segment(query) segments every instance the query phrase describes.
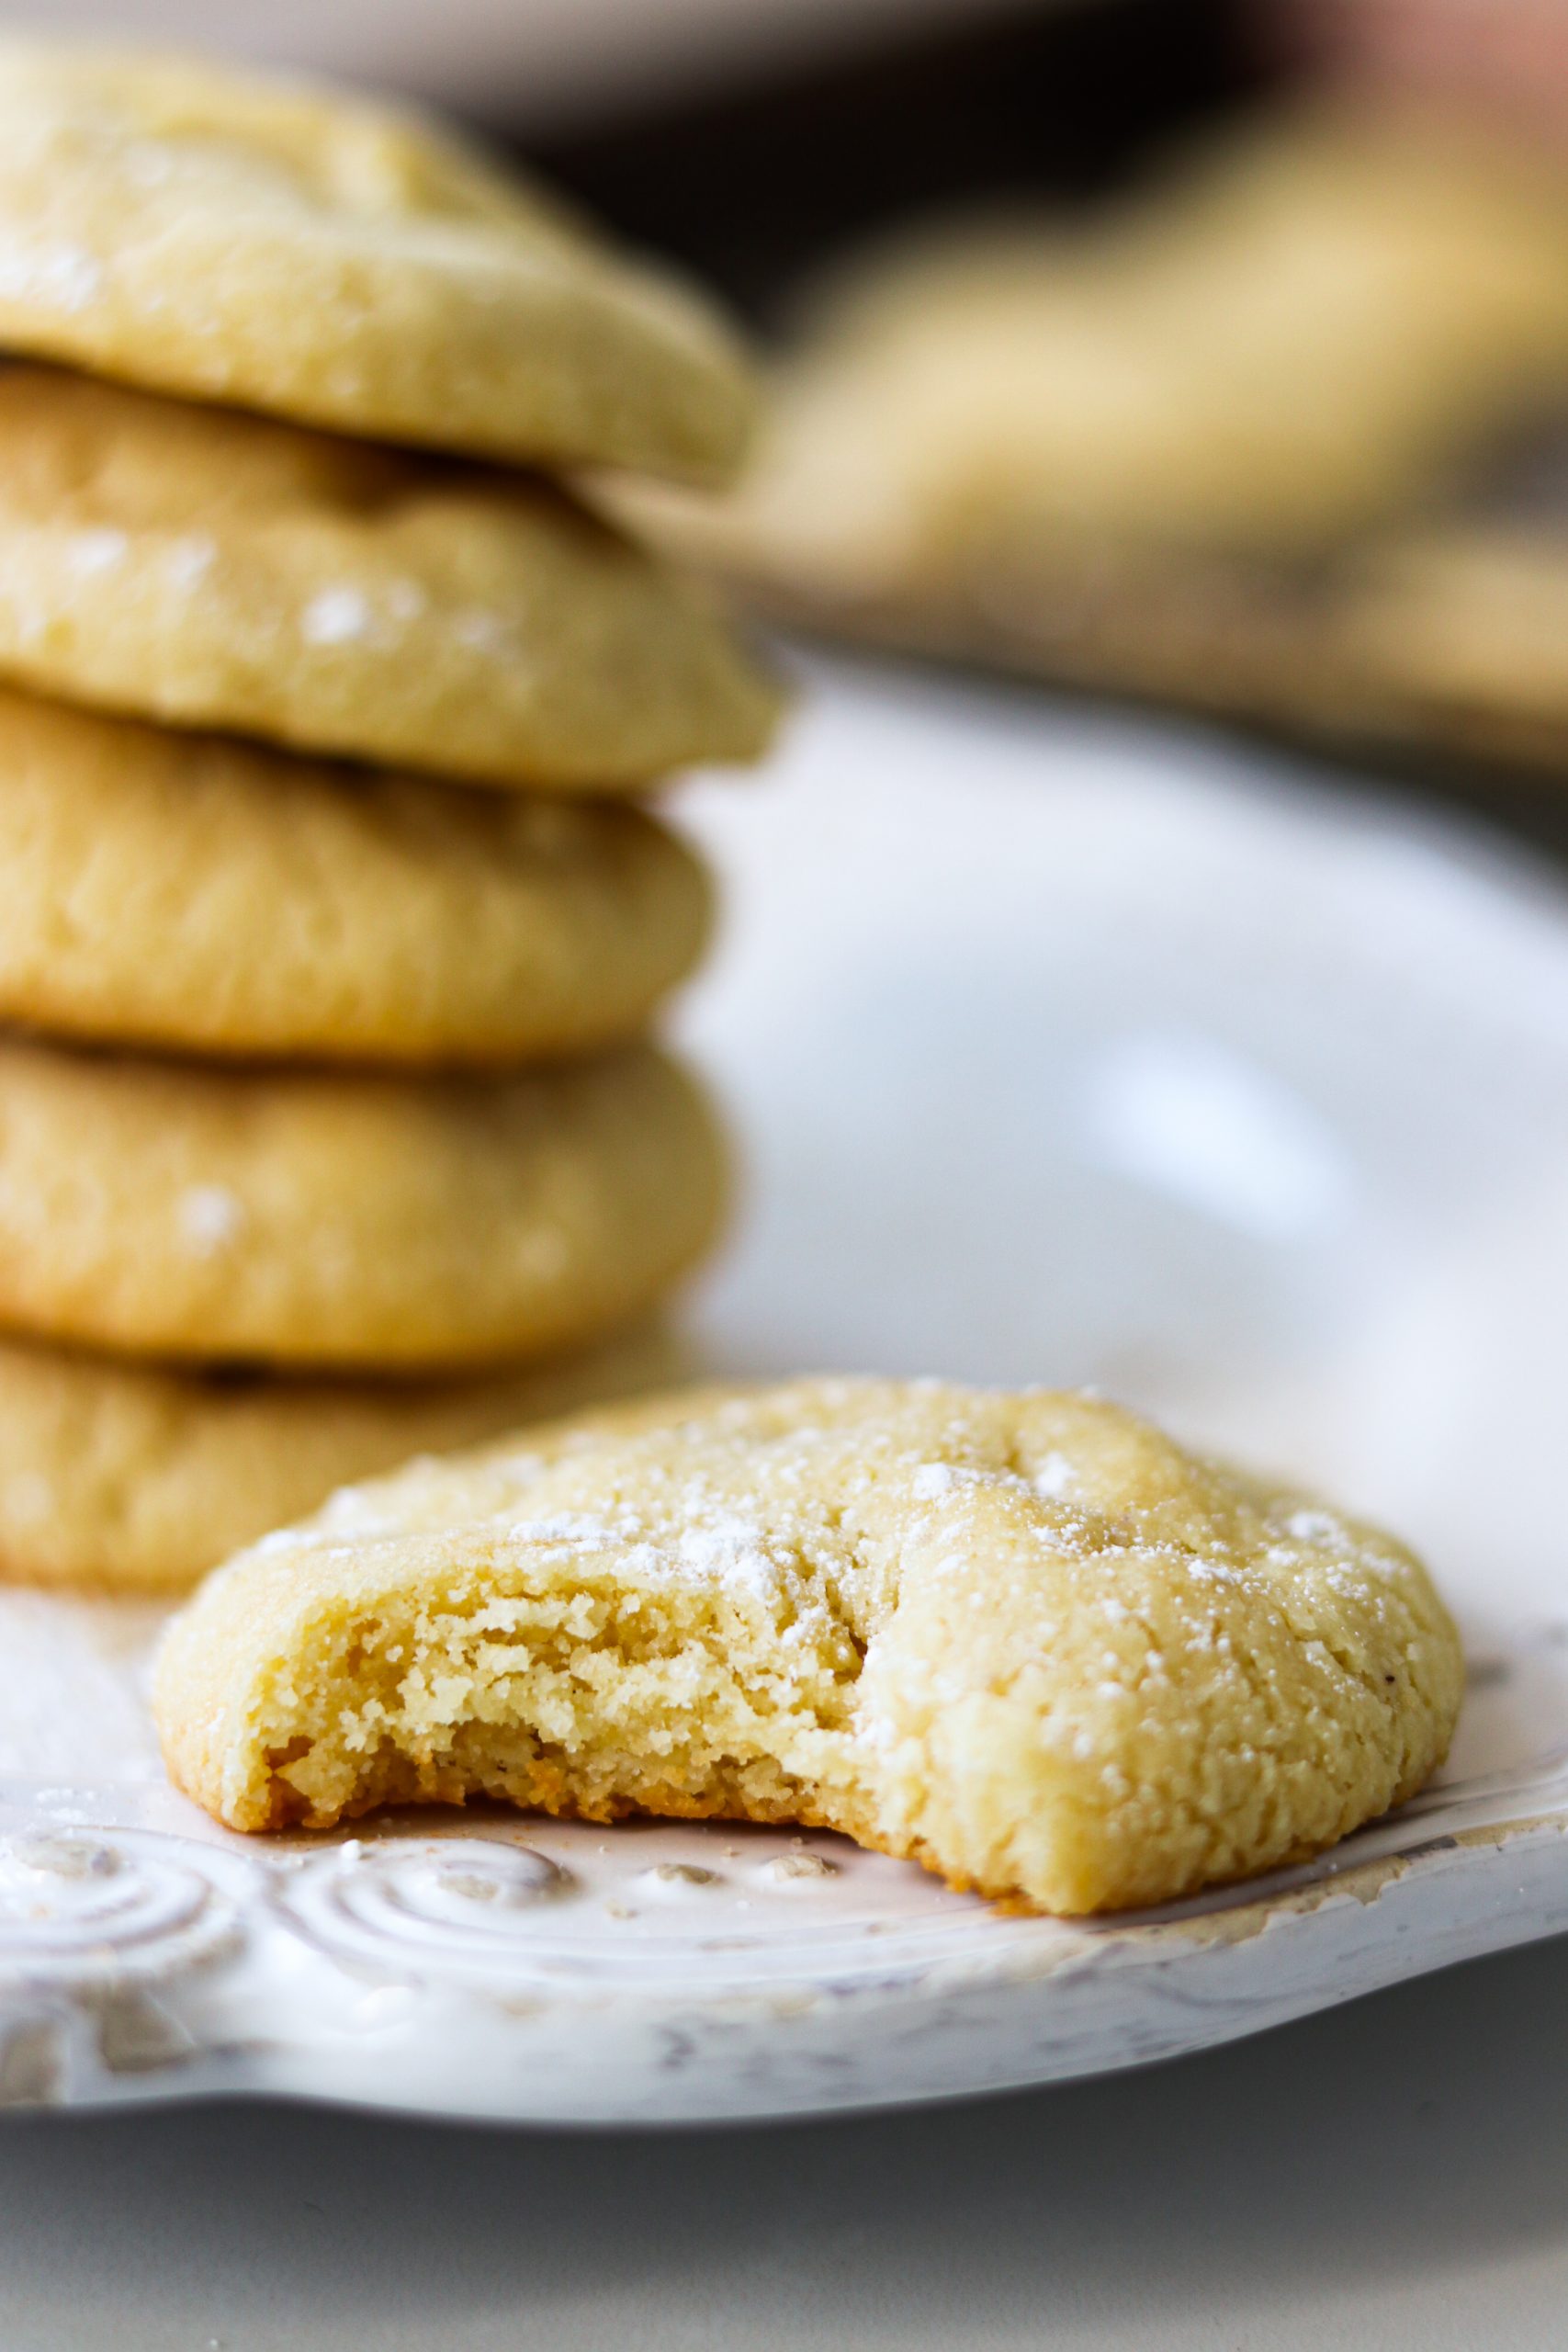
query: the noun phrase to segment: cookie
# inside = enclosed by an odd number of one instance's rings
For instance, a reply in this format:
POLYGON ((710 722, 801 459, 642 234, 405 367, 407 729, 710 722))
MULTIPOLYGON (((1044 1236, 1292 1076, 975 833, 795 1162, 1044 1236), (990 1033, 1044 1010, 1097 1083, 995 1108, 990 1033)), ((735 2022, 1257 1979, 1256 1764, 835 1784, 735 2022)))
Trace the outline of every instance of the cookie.
POLYGON ((0 43, 0 344, 168 392, 240 404, 344 432, 517 461, 599 462, 712 481, 730 474, 744 447, 754 395, 739 349, 707 306, 666 274, 619 256, 530 184, 432 125, 364 98, 238 73, 195 59, 11 40, 0 43))
POLYGON ((1088 224, 1059 217, 917 238, 848 272, 780 364, 759 458, 736 498, 712 507, 627 483, 619 503, 686 552, 829 608, 952 589, 983 599, 987 570, 1053 559, 1069 572, 1129 548, 1309 559, 1450 480, 1519 424, 1559 404, 1568 376, 1568 183, 1488 141, 1394 117, 1326 109, 1277 121, 1217 149, 1088 224))
POLYGON ((344 1482, 388 1471, 417 1453, 469 1442, 606 1397, 643 1391, 678 1375, 680 1351, 668 1331, 651 1323, 586 1351, 525 1369, 444 1383, 286 1380, 262 1375, 186 1374, 25 1343, 0 1343, 0 1581, 141 1593, 180 1593, 232 1550, 315 1507, 344 1482))
POLYGON ((538 480, 363 446, 231 411, 194 407, 22 362, 0 366, 0 672, 59 695, 182 725, 233 729, 307 749, 428 769, 491 785, 622 791, 693 761, 751 758, 767 745, 778 697, 701 594, 559 488, 538 480))
POLYGON ((1444 1756, 1460 1701, 1462 1668, 1455 1632, 1421 1565, 1391 1538, 1305 1498, 1187 1453, 1130 1413, 1083 1396, 824 1378, 757 1391, 691 1391, 562 1424, 363 1487, 220 1569, 170 1631, 158 1665, 155 1713, 175 1780, 231 1828, 330 1825, 379 1804, 491 1798, 602 1821, 630 1812, 817 1824, 927 1864, 953 1884, 1046 1912, 1156 1904, 1311 1855, 1417 1789, 1444 1756))
POLYGON ((1528 523, 1479 514, 1460 514, 1384 537, 1359 551, 1347 571, 1335 620, 1342 656, 1390 714, 1391 729, 1560 768, 1568 763, 1568 680, 1562 655, 1568 618, 1568 537, 1551 514, 1528 523))
POLYGON ((722 1149, 704 1096, 677 1066, 646 1045, 550 1069, 485 1080, 239 1071, 92 1055, 12 1039, 0 1043, 0 1328, 134 1353, 392 1372, 484 1364, 560 1351, 614 1328, 654 1302, 715 1238, 725 1189, 722 1149))
POLYGON ((500 1064, 590 1050, 636 1035, 660 997, 692 969, 707 935, 709 890, 697 859, 654 820, 626 804, 479 792, 316 762, 214 736, 169 732, 0 689, 0 1018, 88 1039, 226 1055, 400 1063, 500 1064))

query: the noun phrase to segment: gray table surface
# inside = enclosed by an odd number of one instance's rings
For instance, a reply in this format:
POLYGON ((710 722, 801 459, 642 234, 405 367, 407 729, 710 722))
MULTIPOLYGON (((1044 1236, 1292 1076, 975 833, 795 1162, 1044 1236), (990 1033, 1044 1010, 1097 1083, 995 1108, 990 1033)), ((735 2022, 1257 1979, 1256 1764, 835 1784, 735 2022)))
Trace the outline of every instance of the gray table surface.
POLYGON ((782 2129, 602 2138, 455 2130, 283 2109, 212 2108, 117 2119, 10 2118, 0 2128, 0 2346, 15 2352, 542 2352, 635 2346, 642 2352, 1075 2346, 1274 2352, 1289 2347, 1543 2347, 1568 2345, 1568 1939, 1416 1982, 1271 2035, 1157 2070, 939 2111, 782 2129))

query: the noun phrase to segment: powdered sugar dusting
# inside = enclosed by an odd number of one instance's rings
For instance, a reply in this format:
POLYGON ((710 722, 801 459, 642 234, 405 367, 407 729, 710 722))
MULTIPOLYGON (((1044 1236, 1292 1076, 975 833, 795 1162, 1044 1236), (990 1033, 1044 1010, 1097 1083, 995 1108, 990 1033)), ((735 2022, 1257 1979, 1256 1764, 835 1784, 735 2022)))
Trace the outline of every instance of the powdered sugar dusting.
POLYGON ((1033 1476, 1032 1484, 1035 1491, 1043 1499, 1056 1500, 1070 1493, 1077 1483, 1077 1475, 1069 1457, 1057 1451, 1052 1451, 1044 1455, 1033 1476))
POLYGON ((587 1511, 567 1510, 512 1521, 503 1532, 512 1542, 565 1547, 586 1555, 615 1551, 617 1573, 637 1582, 674 1582, 721 1587, 772 1600, 779 1589, 782 1565, 759 1524, 721 1510, 709 1511, 698 1496, 671 1527, 661 1529, 656 1540, 647 1538, 643 1515, 626 1511, 608 1519, 587 1511))
POLYGON ((369 602, 361 591, 351 587, 335 587, 321 591, 306 605, 300 619, 300 630, 307 642, 322 645, 352 641, 368 635, 373 616, 369 602))
POLYGON ((587 1513, 562 1511, 544 1518, 516 1521, 506 1531, 511 1538, 519 1542, 564 1544, 599 1550, 612 1544, 624 1531, 587 1513))
POLYGON ((712 1521, 687 1526, 680 1535, 673 1553, 680 1572, 707 1581, 742 1588, 761 1597, 772 1597, 779 1584, 779 1570, 761 1529, 754 1523, 736 1517, 722 1515, 712 1521))
POLYGON ((0 300, 74 313, 86 309, 102 295, 104 281, 102 266, 89 252, 78 246, 62 245, 39 248, 14 248, 8 252, 0 251, 0 300))
POLYGON ((79 576, 89 577, 112 570, 124 560, 129 546, 127 535, 119 529, 103 527, 85 530, 74 535, 66 549, 66 560, 70 569, 79 576))
POLYGON ((214 1255, 237 1241, 246 1221, 244 1208, 238 1197, 225 1187, 214 1183, 190 1186, 179 1197, 176 1213, 181 1239, 192 1253, 202 1256, 214 1255))
POLYGON ((1307 1508, 1294 1511, 1286 1521, 1287 1531, 1296 1541, 1313 1543, 1344 1543, 1347 1539, 1347 1532, 1342 1522, 1332 1513, 1320 1508, 1307 1508))
MULTIPOLYGON (((346 1527, 334 1509, 302 1537, 319 1545, 328 1533, 444 1535, 461 1564, 472 1534, 523 1571, 525 1593, 547 1595, 584 1635, 605 1606, 645 1627, 668 1597, 680 1635, 659 1669, 697 1692, 716 1605, 768 1622, 773 1695, 858 1683, 915 1574, 939 1602, 952 1639, 920 1666, 931 1703, 959 1702, 976 1664, 964 1657, 970 1623, 993 1674, 998 1633, 1017 1643, 1016 1668, 1055 1676, 1069 1653, 1085 1661, 1058 1723, 1066 1751, 1100 1768, 1111 1760, 1107 1747, 1190 1681, 1194 1706, 1252 1704, 1254 1631, 1297 1580, 1366 1631, 1380 1621, 1402 1639, 1407 1565, 1302 1496, 1259 1497, 1194 1462, 1185 1469, 1156 1437, 1123 1468, 1137 1427, 1107 1404, 1041 1393, 1021 1401, 977 1392, 838 1379, 675 1406, 668 1421, 607 1437, 591 1422, 538 1448, 442 1464, 368 1487, 346 1527)), ((883 1702, 871 1678, 854 1736, 875 1741, 883 1702)), ((1331 1708, 1339 1669, 1328 1654, 1313 1664, 1331 1708)))
POLYGON ((918 1466, 911 1483, 911 1490, 917 1499, 922 1501, 934 1500, 949 1493, 956 1482, 956 1475, 951 1465, 940 1463, 925 1463, 918 1466))

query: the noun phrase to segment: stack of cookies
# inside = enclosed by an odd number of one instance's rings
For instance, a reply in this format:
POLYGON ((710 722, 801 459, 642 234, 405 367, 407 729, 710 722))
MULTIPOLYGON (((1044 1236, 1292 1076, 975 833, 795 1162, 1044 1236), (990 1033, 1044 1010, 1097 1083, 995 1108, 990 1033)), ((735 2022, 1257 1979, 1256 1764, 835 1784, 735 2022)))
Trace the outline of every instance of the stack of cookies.
POLYGON ((683 763, 754 758, 768 741, 777 698, 701 595, 538 469, 611 467, 722 483, 739 460, 751 402, 745 371, 721 330, 685 292, 603 250, 573 220, 457 142, 377 107, 169 60, 0 45, 0 1574, 46 1581, 171 1589, 344 1480, 645 1378, 659 1345, 646 1318, 716 1235, 725 1185, 719 1136, 695 1083, 644 1037, 651 1014, 702 952, 709 892, 692 854, 634 798, 683 763))

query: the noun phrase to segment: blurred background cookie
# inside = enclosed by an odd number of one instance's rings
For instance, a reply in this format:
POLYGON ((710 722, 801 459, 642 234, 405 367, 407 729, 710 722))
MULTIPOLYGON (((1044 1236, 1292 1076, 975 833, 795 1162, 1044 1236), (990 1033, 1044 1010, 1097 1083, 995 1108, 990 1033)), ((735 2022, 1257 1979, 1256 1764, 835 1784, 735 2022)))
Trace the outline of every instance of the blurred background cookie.
POLYGON ((1553 843, 1563 829, 1510 786, 1568 775, 1568 734, 1541 705, 1546 662, 1500 659, 1514 619, 1523 641, 1547 647, 1568 565, 1568 349, 1563 342, 1568 189, 1568 40, 1540 0, 1257 0, 1085 3, 916 36, 803 81, 560 138, 557 151, 579 187, 664 234, 750 301, 773 341, 772 398, 752 471, 733 498, 695 498, 637 482, 615 503, 725 579, 740 603, 810 635, 1009 671, 1076 691, 1174 704, 1461 789, 1553 843), (810 192, 756 201, 799 146, 814 157, 810 192), (654 168, 674 141, 693 161, 671 193, 654 168), (1414 585, 1441 538, 1442 594, 1414 585), (1453 650, 1471 692, 1433 689, 1453 650))
POLYGON ((1185 159, 1089 222, 1046 216, 911 239, 848 270, 816 298, 802 343, 779 371, 768 435, 747 488, 719 528, 733 535, 734 561, 790 593, 896 597, 960 589, 983 605, 987 569, 1111 545, 1282 558, 1310 554, 1429 493, 1513 426, 1547 410, 1568 380, 1568 183, 1494 142, 1457 141, 1418 122, 1384 123, 1346 108, 1292 117, 1185 159))

